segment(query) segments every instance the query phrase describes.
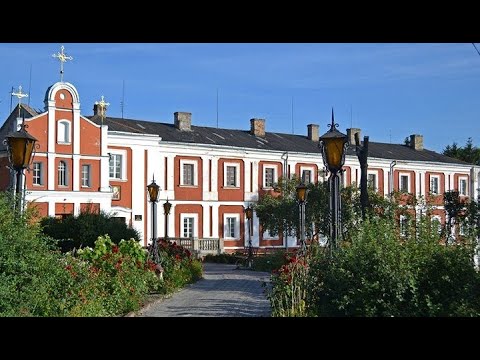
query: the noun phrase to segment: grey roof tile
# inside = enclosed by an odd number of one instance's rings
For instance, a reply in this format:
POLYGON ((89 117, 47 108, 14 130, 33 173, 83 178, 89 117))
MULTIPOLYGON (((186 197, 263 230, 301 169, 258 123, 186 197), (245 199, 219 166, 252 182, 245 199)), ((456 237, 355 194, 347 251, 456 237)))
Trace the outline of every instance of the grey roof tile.
MULTIPOLYGON (((281 151, 316 153, 321 154, 317 142, 310 141, 307 136, 290 134, 267 132, 264 138, 254 136, 247 130, 242 130, 195 126, 191 125, 191 131, 179 131, 173 124, 131 119, 105 117, 104 124, 108 125, 110 131, 118 131, 142 134, 158 134, 163 141, 212 145, 230 146, 244 148, 281 151)), ((369 157, 397 160, 414 161, 439 162, 454 164, 471 165, 465 162, 426 149, 418 151, 413 149, 406 145, 374 142, 369 142, 369 157)), ((101 124, 101 116, 86 116, 97 124, 101 124)), ((355 156, 355 148, 350 145, 346 154, 355 156)))

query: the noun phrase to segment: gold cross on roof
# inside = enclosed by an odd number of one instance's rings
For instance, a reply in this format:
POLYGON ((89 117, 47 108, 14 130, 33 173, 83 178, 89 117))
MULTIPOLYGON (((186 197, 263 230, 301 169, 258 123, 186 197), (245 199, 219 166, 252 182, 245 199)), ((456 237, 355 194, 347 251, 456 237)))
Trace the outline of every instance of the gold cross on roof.
POLYGON ((12 96, 16 96, 18 98, 19 110, 18 109, 20 118, 21 99, 25 97, 28 97, 28 94, 24 93, 22 93, 22 86, 20 85, 17 92, 13 92, 13 90, 11 94, 12 96))
POLYGON ((68 60, 73 60, 73 57, 71 56, 67 56, 64 52, 64 47, 62 44, 61 48, 61 52, 51 55, 55 58, 58 58, 60 62, 60 68, 61 82, 63 82, 63 75, 64 71, 63 68, 63 64, 68 60))
POLYGON ((95 104, 100 106, 103 110, 104 109, 111 104, 104 101, 104 97, 102 94, 101 99, 101 101, 100 102, 96 101, 95 104))
POLYGON ((100 110, 99 112, 102 120, 102 124, 103 124, 103 120, 105 116, 106 112, 106 108, 111 104, 107 102, 105 102, 103 94, 101 97, 101 101, 97 101, 96 100, 95 105, 99 106, 100 110))

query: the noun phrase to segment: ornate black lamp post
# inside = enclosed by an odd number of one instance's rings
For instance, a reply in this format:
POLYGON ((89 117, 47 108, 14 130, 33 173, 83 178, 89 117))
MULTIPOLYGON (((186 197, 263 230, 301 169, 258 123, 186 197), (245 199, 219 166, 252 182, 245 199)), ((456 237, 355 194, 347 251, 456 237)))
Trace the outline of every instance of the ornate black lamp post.
POLYGON ((332 107, 332 115, 331 124, 329 124, 330 130, 319 138, 324 163, 330 173, 329 181, 330 197, 330 209, 331 213, 330 224, 330 246, 333 251, 336 248, 341 228, 341 199, 339 191, 340 180, 339 173, 344 163, 345 157, 345 152, 348 145, 348 140, 347 136, 336 129, 339 125, 334 123, 334 113, 332 107))
POLYGON ((9 159, 11 166, 16 172, 15 192, 16 194, 16 208, 19 213, 23 213, 23 197, 22 193, 23 185, 23 170, 29 168, 30 164, 33 159, 33 155, 37 139, 31 135, 26 130, 27 126, 23 123, 18 131, 9 133, 5 138, 4 143, 7 147, 9 159))
POLYGON ((155 183, 154 176, 152 182, 147 187, 148 192, 150 201, 152 205, 152 244, 150 249, 151 251, 151 255, 155 263, 158 264, 160 260, 158 250, 157 234, 156 223, 156 204, 158 200, 159 186, 155 183))
POLYGON ((299 204, 299 208, 300 232, 300 248, 299 255, 306 255, 305 227, 305 208, 306 200, 308 193, 307 187, 304 183, 300 183, 296 188, 297 200, 299 204))
POLYGON ((245 213, 248 223, 248 255, 247 260, 248 268, 252 267, 253 258, 253 254, 252 239, 251 240, 252 232, 252 227, 253 209, 251 205, 250 205, 245 209, 245 213))
POLYGON ((166 241, 168 238, 168 218, 172 204, 168 201, 168 197, 167 200, 163 205, 165 218, 165 235, 164 237, 166 241))

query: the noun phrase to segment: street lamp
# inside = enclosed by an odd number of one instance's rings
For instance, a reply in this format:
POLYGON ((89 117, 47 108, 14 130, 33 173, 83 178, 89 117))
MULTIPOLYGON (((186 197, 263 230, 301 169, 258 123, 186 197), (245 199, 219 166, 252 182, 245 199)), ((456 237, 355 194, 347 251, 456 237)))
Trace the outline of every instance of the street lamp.
POLYGON ((323 160, 330 173, 329 181, 330 197, 330 210, 331 214, 330 223, 330 245, 332 250, 336 248, 341 226, 340 218, 341 216, 341 200, 339 190, 340 179, 339 174, 344 163, 345 157, 345 152, 348 145, 348 140, 347 136, 336 129, 339 125, 334 123, 334 113, 332 107, 332 113, 331 124, 329 124, 330 130, 319 138, 319 144, 321 148, 323 160))
POLYGON ((156 204, 158 200, 159 186, 155 183, 154 176, 152 182, 147 187, 148 192, 150 201, 152 205, 152 241, 151 254, 153 253, 153 259, 157 265, 160 259, 159 258, 158 248, 156 222, 156 204))
POLYGON ((305 228, 305 205, 308 192, 307 186, 302 182, 296 188, 297 200, 299 204, 300 216, 300 251, 300 255, 306 254, 305 228))
POLYGON ((166 241, 168 238, 168 215, 170 214, 170 210, 172 205, 168 200, 168 197, 167 200, 163 205, 165 218, 165 235, 164 237, 166 241))
POLYGON ((245 214, 248 221, 248 256, 247 258, 248 268, 252 267, 253 256, 252 239, 251 240, 252 232, 252 221, 251 223, 253 216, 253 209, 251 205, 249 205, 245 210, 245 214))
POLYGON ((26 131, 27 125, 23 122, 18 131, 12 132, 6 135, 4 143, 7 147, 7 150, 11 166, 16 172, 16 180, 15 184, 16 202, 17 211, 21 213, 23 212, 23 204, 22 202, 23 198, 22 194, 23 184, 23 170, 28 169, 33 158, 33 155, 37 139, 31 135, 26 131))

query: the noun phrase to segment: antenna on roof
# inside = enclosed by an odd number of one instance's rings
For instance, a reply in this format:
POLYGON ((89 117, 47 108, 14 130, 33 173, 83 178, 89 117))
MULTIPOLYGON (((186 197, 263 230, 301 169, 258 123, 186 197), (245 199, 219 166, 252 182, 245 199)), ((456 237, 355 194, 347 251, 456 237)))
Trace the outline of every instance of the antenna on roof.
POLYGON ((30 64, 30 70, 29 81, 28 96, 29 94, 28 101, 28 107, 30 104, 30 97, 31 99, 30 95, 31 87, 32 69, 32 64, 30 64))
POLYGON ((219 125, 219 117, 218 100, 218 87, 216 90, 216 126, 218 129, 219 125))
POLYGON ((392 143, 391 134, 391 128, 389 131, 390 145, 392 143))
POLYGON ((124 104, 125 88, 125 82, 123 79, 122 94, 122 100, 120 104, 121 106, 121 117, 123 120, 124 116, 124 104))
POLYGON ((291 102, 291 114, 292 130, 292 134, 294 134, 294 99, 292 95, 291 102))

